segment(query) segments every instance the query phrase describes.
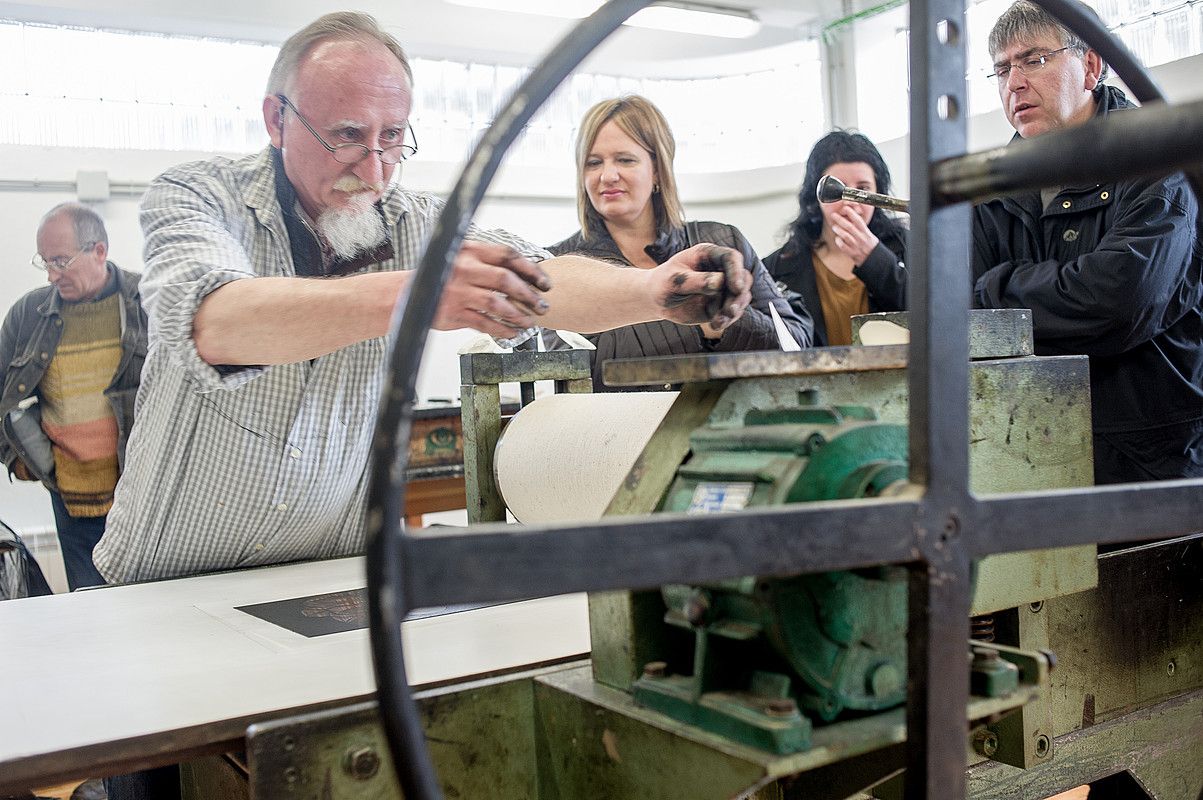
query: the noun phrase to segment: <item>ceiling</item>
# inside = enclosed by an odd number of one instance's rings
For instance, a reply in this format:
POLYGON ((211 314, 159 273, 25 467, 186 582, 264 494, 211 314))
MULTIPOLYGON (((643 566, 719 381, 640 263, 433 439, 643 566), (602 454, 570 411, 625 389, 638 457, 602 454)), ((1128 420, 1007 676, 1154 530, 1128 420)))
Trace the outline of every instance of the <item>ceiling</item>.
MULTIPOLYGON (((757 36, 739 40, 621 28, 587 61, 586 70, 631 76, 706 77, 770 67, 781 60, 792 58, 799 40, 813 36, 826 23, 850 12, 843 10, 852 0, 722 0, 721 5, 753 11, 763 24, 757 36)), ((329 0, 234 0, 123 0, 117 3, 88 0, 50 0, 24 3, 0 2, 0 16, 12 19, 124 29, 248 39, 276 43, 321 14, 349 6, 329 0)), ((528 66, 570 31, 575 21, 508 12, 471 9, 438 0, 361 0, 349 7, 375 15, 396 36, 413 56, 528 66)))

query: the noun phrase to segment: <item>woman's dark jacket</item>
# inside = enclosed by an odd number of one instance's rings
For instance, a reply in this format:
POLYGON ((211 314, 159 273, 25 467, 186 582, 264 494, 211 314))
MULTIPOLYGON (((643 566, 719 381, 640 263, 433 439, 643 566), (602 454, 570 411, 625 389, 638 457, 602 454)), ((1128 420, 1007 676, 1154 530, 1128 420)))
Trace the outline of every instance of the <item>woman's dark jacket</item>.
MULTIPOLYGON (((780 344, 769 310, 770 305, 775 306, 787 328, 801 347, 810 347, 812 342, 812 322, 809 316, 799 316, 781 294, 753 249, 737 228, 720 222, 696 222, 696 243, 705 242, 730 247, 739 251, 753 275, 752 301, 741 317, 726 329, 719 340, 706 340, 698 327, 681 325, 666 321, 642 323, 586 336, 597 348, 593 355, 593 379, 595 391, 616 391, 621 389, 607 387, 602 383, 601 370, 603 362, 613 359, 700 353, 767 350, 780 350, 780 344)), ((555 255, 575 254, 629 266, 620 249, 603 226, 586 241, 580 232, 548 248, 555 255)), ((660 233, 656 241, 646 247, 646 251, 659 265, 691 245, 685 229, 671 229, 660 233)))
MULTIPOLYGON (((853 268, 854 275, 866 285, 870 312, 900 311, 906 309, 907 271, 905 266, 906 230, 895 224, 895 231, 882 239, 863 264, 853 268)), ((827 326, 823 315, 811 251, 807 248, 804 253, 791 243, 766 257, 764 264, 773 278, 792 292, 791 301, 797 300, 809 309, 814 319, 814 346, 828 346, 827 326)))
MULTIPOLYGON (((1089 355, 1094 436, 1126 434, 1143 449, 1155 439, 1152 428, 1179 426, 1178 441, 1166 443, 1163 453, 1132 453, 1132 458, 1146 467, 1148 475, 1164 478, 1203 474, 1203 452, 1199 430, 1203 422, 1203 329, 1199 207, 1181 172, 1170 176, 1064 187, 1045 208, 1037 191, 982 202, 974 210, 973 253, 974 301, 981 308, 1031 308, 1036 352, 1041 355, 1089 355), (1162 462, 1171 457, 1179 464, 1164 469, 1162 462)), ((1120 90, 1103 84, 1094 92, 1099 116, 1132 106, 1120 90)))

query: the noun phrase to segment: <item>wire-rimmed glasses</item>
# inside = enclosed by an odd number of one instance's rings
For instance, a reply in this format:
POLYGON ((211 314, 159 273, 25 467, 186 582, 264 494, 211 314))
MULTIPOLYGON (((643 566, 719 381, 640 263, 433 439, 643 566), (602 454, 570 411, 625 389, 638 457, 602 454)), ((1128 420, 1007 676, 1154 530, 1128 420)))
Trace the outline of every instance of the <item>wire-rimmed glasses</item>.
POLYGON ((306 129, 329 151, 337 162, 348 165, 357 164, 373 153, 378 154, 383 164, 394 165, 416 154, 418 145, 412 124, 405 125, 413 144, 400 144, 385 148, 370 148, 362 144, 349 142, 336 145, 329 144, 299 111, 295 105, 282 93, 275 96, 293 112, 306 129))

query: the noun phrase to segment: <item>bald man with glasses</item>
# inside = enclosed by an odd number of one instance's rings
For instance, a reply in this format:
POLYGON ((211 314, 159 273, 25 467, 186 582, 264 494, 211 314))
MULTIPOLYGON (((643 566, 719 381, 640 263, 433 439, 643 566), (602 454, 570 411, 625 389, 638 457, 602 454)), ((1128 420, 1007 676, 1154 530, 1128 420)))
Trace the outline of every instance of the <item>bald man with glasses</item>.
MULTIPOLYGON (((1036 351, 1040 355, 1086 355, 1090 357, 1095 482, 1101 484, 1203 476, 1203 324, 1198 205, 1181 172, 1167 177, 1053 187, 981 203, 974 211, 974 300, 980 308, 1031 308, 1036 351)), ((1121 90, 1104 84, 1107 68, 1099 55, 1035 4, 1021 0, 1005 11, 988 36, 1002 108, 1018 139, 1035 138, 1133 107, 1121 90)))
POLYGON ((147 324, 140 300, 138 274, 122 270, 107 259, 109 237, 97 212, 74 202, 52 207, 39 224, 33 266, 45 273, 49 284, 25 295, 9 310, 0 333, 0 455, 13 478, 41 482, 49 490, 69 587, 73 589, 104 583, 92 561, 92 550, 103 534, 123 462, 147 340, 147 324))

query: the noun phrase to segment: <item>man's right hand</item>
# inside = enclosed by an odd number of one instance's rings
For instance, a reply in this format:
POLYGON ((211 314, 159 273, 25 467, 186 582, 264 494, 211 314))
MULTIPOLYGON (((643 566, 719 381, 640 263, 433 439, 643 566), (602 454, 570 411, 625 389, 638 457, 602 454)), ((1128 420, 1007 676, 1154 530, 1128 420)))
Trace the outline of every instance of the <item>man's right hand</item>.
POLYGON ((550 279, 542 269, 510 248, 500 245, 467 240, 463 245, 453 264, 432 326, 437 329, 473 328, 494 336, 508 338, 538 324, 534 316, 546 314, 549 305, 539 294, 552 288, 550 279))
POLYGON ((24 481, 34 481, 38 480, 30 471, 28 467, 18 458, 13 463, 11 467, 11 474, 19 480, 24 481))

